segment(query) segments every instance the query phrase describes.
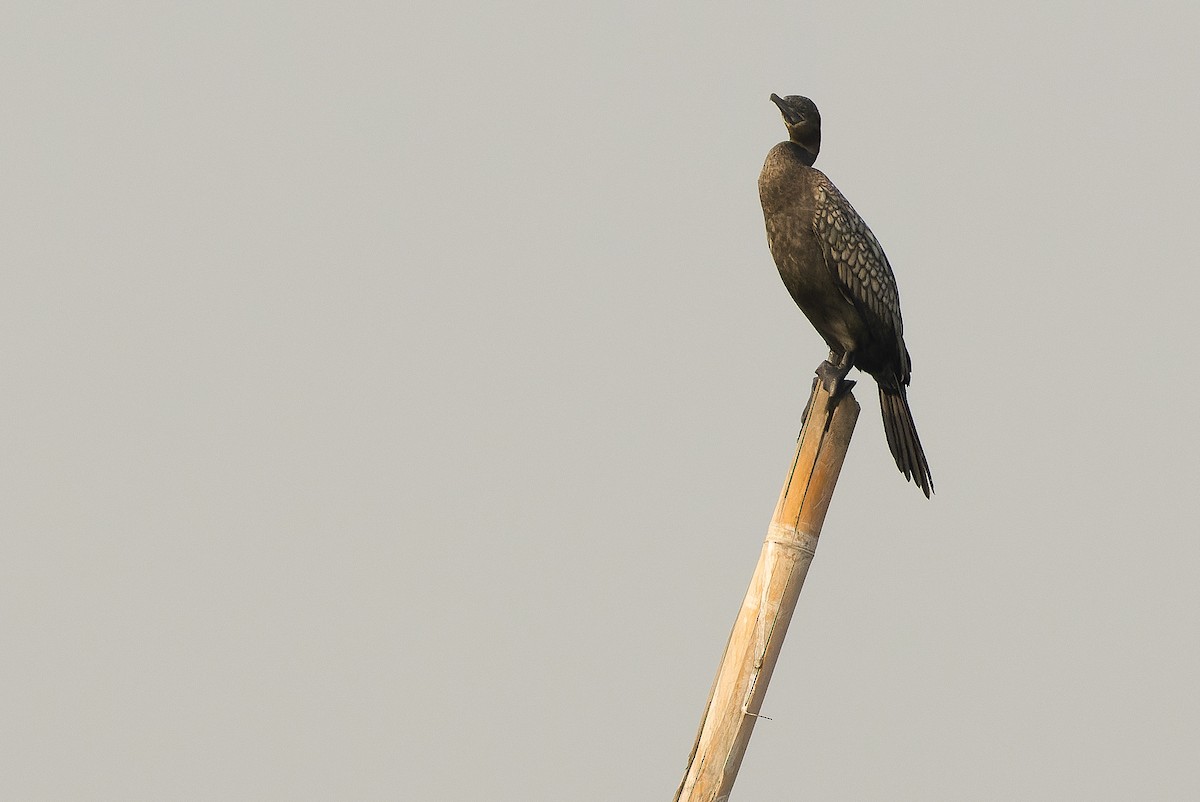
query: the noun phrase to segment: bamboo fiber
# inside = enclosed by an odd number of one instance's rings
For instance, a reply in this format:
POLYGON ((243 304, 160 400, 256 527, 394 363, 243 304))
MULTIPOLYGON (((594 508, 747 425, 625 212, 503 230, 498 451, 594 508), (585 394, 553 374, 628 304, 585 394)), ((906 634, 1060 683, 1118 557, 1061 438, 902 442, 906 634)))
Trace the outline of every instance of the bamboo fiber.
POLYGON ((851 392, 845 390, 830 409, 831 396, 819 383, 815 382, 793 462, 773 516, 761 554, 719 668, 683 780, 675 796, 676 802, 722 802, 727 799, 735 780, 818 541, 819 535, 860 409, 851 392))

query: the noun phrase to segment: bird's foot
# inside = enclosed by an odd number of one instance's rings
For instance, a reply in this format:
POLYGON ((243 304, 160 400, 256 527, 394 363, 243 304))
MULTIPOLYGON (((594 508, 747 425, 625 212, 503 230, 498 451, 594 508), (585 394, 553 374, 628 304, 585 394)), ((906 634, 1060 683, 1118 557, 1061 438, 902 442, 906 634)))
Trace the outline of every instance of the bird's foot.
POLYGON ((854 387, 855 382, 845 378, 852 366, 852 356, 848 353, 838 355, 831 352, 830 357, 838 359, 836 363, 826 360, 819 365, 816 371, 817 379, 829 395, 826 410, 827 414, 831 414, 843 398, 854 387))
POLYGON ((835 407, 845 395, 849 393, 856 384, 855 380, 842 379, 837 385, 830 398, 830 408, 835 407))
POLYGON ((815 372, 817 377, 813 380, 812 390, 801 419, 807 421, 811 410, 813 400, 819 383, 830 397, 824 411, 827 425, 829 417, 837 406, 843 396, 855 386, 856 381, 844 379, 851 366, 849 357, 843 357, 838 364, 834 364, 827 360, 821 363, 815 372))
POLYGON ((838 399, 854 385, 854 381, 848 381, 844 378, 849 372, 851 365, 848 359, 839 360, 839 364, 834 364, 827 360, 822 362, 815 371, 816 375, 822 386, 830 395, 832 399, 838 399))
MULTIPOLYGON (((841 380, 830 394, 824 408, 820 413, 823 417, 823 423, 817 420, 816 425, 822 425, 827 429, 831 422, 833 414, 844 395, 850 392, 856 383, 852 380, 841 380)), ((802 417, 803 424, 800 432, 797 436, 798 441, 803 435, 804 427, 810 424, 809 416, 813 411, 812 407, 818 384, 822 380, 818 377, 813 380, 812 392, 806 404, 802 417)))
POLYGON ((844 379, 853 365, 853 354, 849 352, 841 353, 831 350, 828 359, 822 362, 815 371, 816 377, 813 381, 812 389, 802 417, 807 424, 819 382, 822 388, 827 392, 829 399, 824 409, 825 425, 828 426, 833 412, 843 396, 853 388, 856 382, 844 379))

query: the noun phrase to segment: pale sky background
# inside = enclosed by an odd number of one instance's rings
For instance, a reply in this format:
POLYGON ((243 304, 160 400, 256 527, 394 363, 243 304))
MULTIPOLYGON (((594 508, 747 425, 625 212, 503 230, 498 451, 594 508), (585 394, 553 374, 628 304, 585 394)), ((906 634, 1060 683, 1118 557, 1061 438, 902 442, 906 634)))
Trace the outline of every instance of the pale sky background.
POLYGON ((910 398, 939 491, 930 503, 890 463, 871 381, 859 384, 863 413, 783 655, 733 795, 736 800, 1180 800, 1200 798, 1200 555, 1197 378, 1200 7, 1195 3, 635 3, 250 4, 10 3, 0 13, 0 472, 0 798, 18 800, 668 800, 679 781, 710 684, 787 469, 812 371, 826 351, 781 285, 766 247, 755 182, 765 153, 786 134, 769 93, 810 95, 824 116, 823 167, 877 233, 898 275, 915 372, 910 398))

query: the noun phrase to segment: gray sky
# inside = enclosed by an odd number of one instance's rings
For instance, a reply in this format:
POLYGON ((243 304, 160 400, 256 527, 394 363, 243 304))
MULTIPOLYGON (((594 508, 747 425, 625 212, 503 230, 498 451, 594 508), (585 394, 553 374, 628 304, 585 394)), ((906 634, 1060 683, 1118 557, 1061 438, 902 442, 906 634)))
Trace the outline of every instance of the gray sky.
POLYGON ((824 116, 823 167, 874 229, 898 274, 915 374, 910 397, 939 492, 929 503, 890 464, 870 380, 859 385, 863 413, 782 658, 734 794, 736 799, 907 800, 1191 799, 1200 797, 1200 608, 1196 446, 1197 159, 1200 9, 1193 3, 618 4, 206 4, 177 7, 14 3, 0 13, 0 244, 2 248, 0 442, 0 798, 32 800, 669 799, 680 777, 710 683, 786 472, 812 372, 825 350, 782 287, 766 247, 755 182, 765 152, 786 135, 769 93, 810 95, 824 116))

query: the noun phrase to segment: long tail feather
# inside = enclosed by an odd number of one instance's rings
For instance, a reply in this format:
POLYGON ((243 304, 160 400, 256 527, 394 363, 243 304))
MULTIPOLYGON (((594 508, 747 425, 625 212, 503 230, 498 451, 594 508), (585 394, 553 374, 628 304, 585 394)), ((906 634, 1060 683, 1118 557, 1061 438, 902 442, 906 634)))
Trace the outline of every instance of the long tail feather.
POLYGON ((885 433, 889 448, 898 468, 910 481, 914 481, 928 499, 933 491, 933 484, 929 467, 919 439, 904 388, 895 389, 879 386, 879 395, 885 433))

